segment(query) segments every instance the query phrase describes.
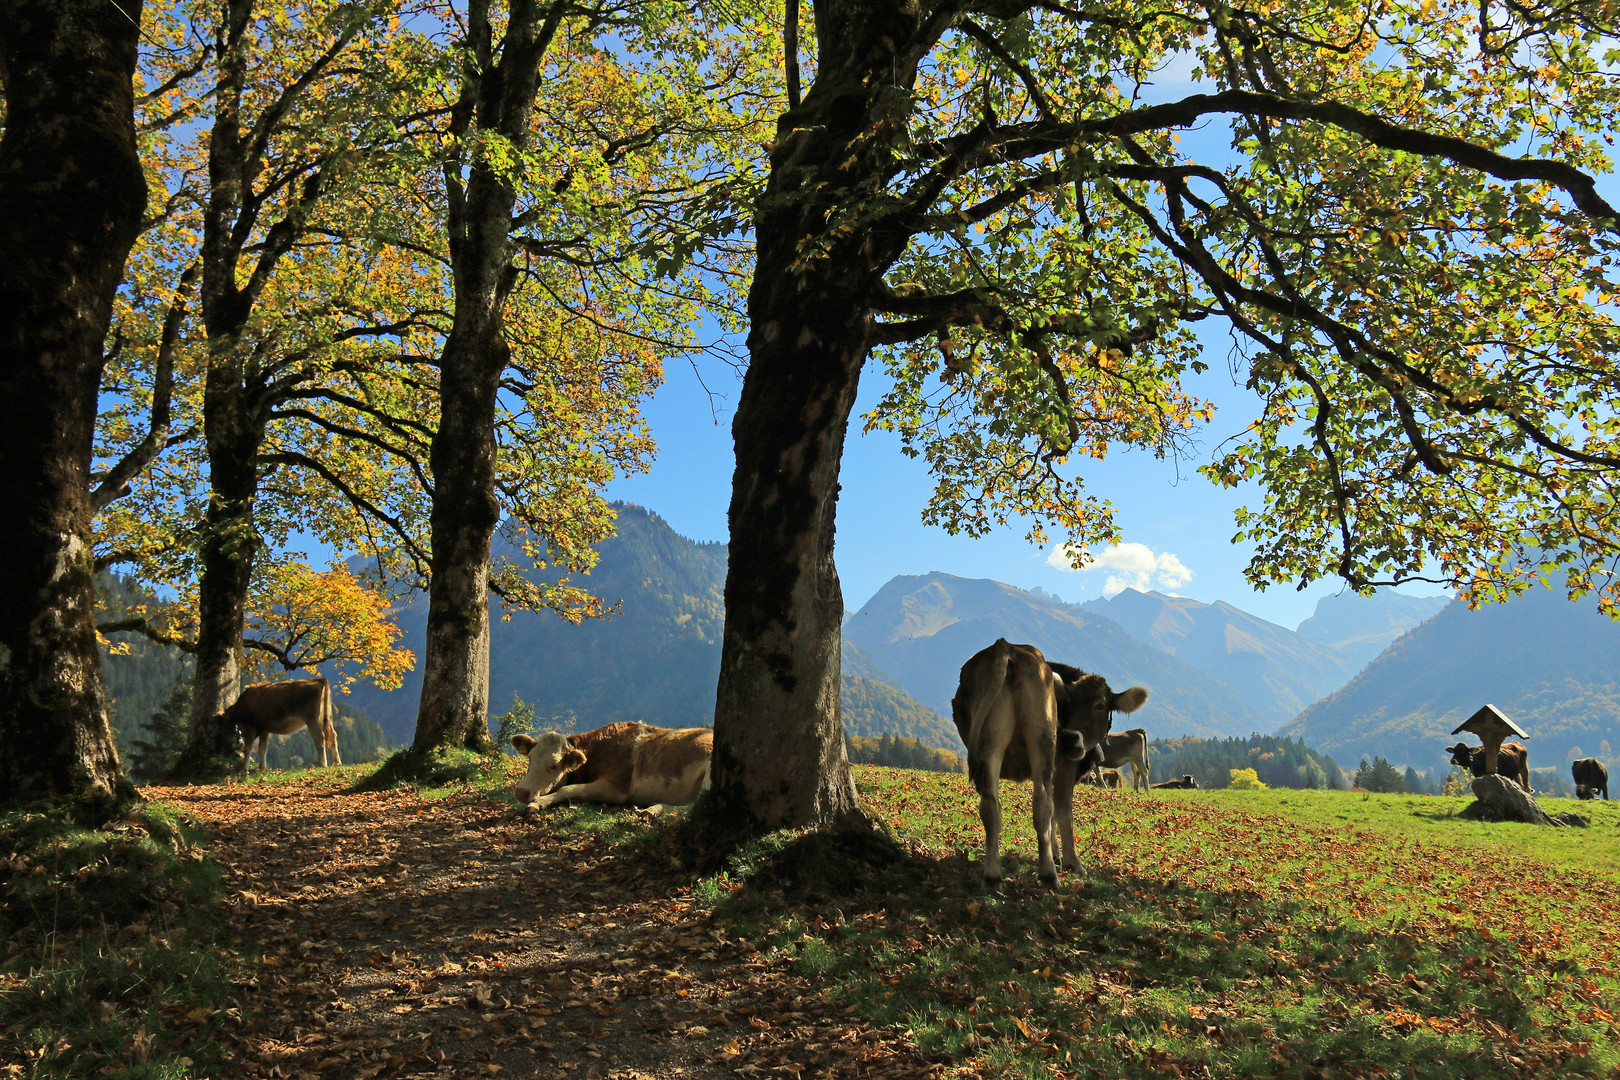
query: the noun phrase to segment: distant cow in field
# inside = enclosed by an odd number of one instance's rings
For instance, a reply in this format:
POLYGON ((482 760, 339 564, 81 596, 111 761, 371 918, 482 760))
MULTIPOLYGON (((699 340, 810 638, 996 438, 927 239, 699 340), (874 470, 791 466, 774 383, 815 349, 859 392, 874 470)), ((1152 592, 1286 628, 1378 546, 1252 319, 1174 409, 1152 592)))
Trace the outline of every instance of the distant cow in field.
MULTIPOLYGON (((1528 751, 1521 743, 1507 742, 1500 747, 1497 756, 1496 773, 1515 781, 1527 792, 1531 792, 1528 764, 1528 751)), ((1451 764, 1469 769, 1475 777, 1484 776, 1486 769, 1484 748, 1480 746, 1470 746, 1460 741, 1454 746, 1447 746, 1446 750, 1451 756, 1451 764)))
POLYGON ((1104 789, 1119 789, 1122 785, 1122 775, 1118 769, 1106 768, 1098 772, 1100 784, 1104 789))
POLYGON ((1149 764, 1146 733, 1144 728, 1134 728, 1121 732, 1112 732, 1104 736, 1098 746, 1100 757, 1087 760, 1097 760, 1099 768, 1115 772, 1126 764, 1131 765, 1133 780, 1133 791, 1150 786, 1149 764))
POLYGON ((529 758, 527 774, 512 790, 517 802, 541 809, 568 801, 640 806, 662 811, 665 805, 691 804, 708 784, 713 745, 713 731, 704 728, 664 729, 633 722, 615 722, 590 731, 565 736, 555 732, 512 736, 512 746, 529 758))
POLYGON ((1034 825, 1038 844, 1040 878, 1049 883, 1056 883, 1055 849, 1058 832, 1062 833, 1064 866, 1071 869, 1079 867, 1073 844, 1072 811, 1073 787, 1079 775, 1078 763, 1108 732, 1114 711, 1134 712, 1147 699, 1147 691, 1137 686, 1115 695, 1101 677, 1064 664, 1048 663, 1038 648, 998 640, 965 661, 952 705, 953 720, 968 751, 969 776, 980 795, 980 812, 985 831, 984 880, 991 883, 1001 881, 1000 846, 1001 817, 999 780, 1032 780, 1034 825))
POLYGON ((1608 772, 1605 764, 1596 758, 1586 757, 1572 762, 1571 768, 1578 799, 1593 799, 1600 791, 1605 801, 1609 799, 1607 788, 1608 772))
POLYGON ((1163 782, 1150 785, 1151 789, 1197 789, 1199 786, 1192 774, 1184 774, 1181 779, 1163 782))
POLYGON ((331 764, 340 765, 328 680, 322 677, 251 684, 243 688, 237 700, 223 714, 224 722, 240 729, 244 740, 243 770, 245 774, 257 743, 260 769, 265 769, 270 734, 288 735, 306 727, 319 753, 322 767, 328 765, 328 750, 331 757, 331 764))

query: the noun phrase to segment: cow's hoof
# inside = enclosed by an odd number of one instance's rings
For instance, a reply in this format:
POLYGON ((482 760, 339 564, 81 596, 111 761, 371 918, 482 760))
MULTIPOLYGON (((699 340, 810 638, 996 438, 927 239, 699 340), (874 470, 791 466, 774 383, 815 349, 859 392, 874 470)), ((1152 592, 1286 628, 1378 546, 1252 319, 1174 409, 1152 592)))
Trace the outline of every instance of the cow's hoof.
POLYGON ((1041 874, 1041 880, 1044 885, 1054 888, 1058 885, 1059 879, 1058 875, 1055 871, 1049 874, 1041 874))

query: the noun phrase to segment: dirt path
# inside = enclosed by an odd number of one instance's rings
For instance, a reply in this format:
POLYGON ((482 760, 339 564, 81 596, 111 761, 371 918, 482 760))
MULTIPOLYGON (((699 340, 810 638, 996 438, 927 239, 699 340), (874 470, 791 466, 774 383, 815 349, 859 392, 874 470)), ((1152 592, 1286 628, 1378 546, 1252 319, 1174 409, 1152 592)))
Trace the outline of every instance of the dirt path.
POLYGON ((224 866, 226 899, 245 955, 261 955, 258 971, 244 991, 244 1022, 233 1035, 235 1077, 333 1078, 578 1076, 590 1080, 743 1077, 925 1078, 940 1073, 897 1033, 872 1030, 826 1004, 806 981, 763 957, 753 946, 691 904, 680 887, 590 840, 565 835, 543 816, 518 820, 507 805, 484 798, 426 800, 411 792, 350 795, 337 779, 321 777, 292 786, 154 788, 148 794, 196 816, 216 833, 208 854, 224 866))

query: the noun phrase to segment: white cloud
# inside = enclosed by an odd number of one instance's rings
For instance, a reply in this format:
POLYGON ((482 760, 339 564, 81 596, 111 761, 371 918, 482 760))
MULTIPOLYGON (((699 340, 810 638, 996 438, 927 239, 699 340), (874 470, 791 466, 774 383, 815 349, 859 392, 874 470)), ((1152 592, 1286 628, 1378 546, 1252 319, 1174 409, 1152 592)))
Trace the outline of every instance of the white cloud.
MULTIPOLYGON (((1194 574, 1172 553, 1156 553, 1144 544, 1131 542, 1112 546, 1100 552, 1093 551, 1086 571, 1101 569, 1108 571, 1102 591, 1104 596, 1112 596, 1125 589, 1173 591, 1187 584, 1194 574)), ((1057 545, 1047 557, 1048 564, 1059 569, 1072 569, 1067 545, 1057 545)))

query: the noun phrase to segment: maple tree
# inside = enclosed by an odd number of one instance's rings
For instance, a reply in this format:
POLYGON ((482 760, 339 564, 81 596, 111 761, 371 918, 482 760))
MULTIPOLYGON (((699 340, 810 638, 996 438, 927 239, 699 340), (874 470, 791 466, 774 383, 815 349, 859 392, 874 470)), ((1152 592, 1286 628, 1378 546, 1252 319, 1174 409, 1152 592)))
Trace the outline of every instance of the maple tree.
MULTIPOLYGON (((580 587, 499 565, 491 582, 490 545, 504 506, 511 511, 512 533, 536 568, 586 572, 595 562, 594 544, 611 534, 612 514, 598 490, 616 471, 642 467, 652 448, 636 408, 661 378, 663 358, 692 346, 696 310, 717 300, 697 275, 699 246, 686 229, 712 230, 729 203, 713 195, 726 178, 697 150, 746 136, 750 125, 696 90, 696 73, 737 44, 706 39, 707 21, 684 8, 645 1, 582 8, 570 3, 515 0, 505 6, 477 2, 444 18, 454 28, 454 96, 447 100, 433 198, 453 291, 452 314, 440 354, 439 424, 432 441, 432 560, 422 694, 412 752, 418 759, 446 745, 488 749, 489 592, 575 620, 604 610, 580 587)), ((748 78, 749 66, 715 62, 726 73, 711 90, 748 78)))
POLYGON ((4 131, 0 138, 0 411, 4 429, 4 457, 0 480, 8 512, 0 543, 4 587, 0 618, 0 801, 58 798, 98 825, 135 796, 122 774, 108 721, 94 629, 90 462, 103 348, 119 274, 138 230, 147 192, 136 154, 132 77, 141 0, 121 6, 83 0, 0 3, 0 84, 4 97, 4 131))
POLYGON ((273 662, 283 671, 305 670, 327 674, 336 690, 344 691, 362 676, 384 689, 396 689, 415 661, 412 652, 394 647, 401 632, 394 622, 389 597, 369 588, 341 562, 320 573, 301 563, 293 562, 275 566, 256 577, 254 603, 244 633, 244 642, 253 653, 264 659, 260 669, 273 662))
POLYGON ((400 12, 392 4, 234 2, 220 6, 179 4, 163 13, 189 33, 189 49, 152 51, 152 81, 169 91, 155 108, 165 129, 192 117, 198 131, 168 164, 170 235, 153 238, 152 270, 196 274, 199 425, 208 481, 187 557, 197 582, 196 674, 190 743, 179 768, 189 771, 234 748, 235 733, 216 720, 237 691, 243 626, 258 553, 293 521, 320 522, 311 509, 331 510, 332 497, 309 499, 309 488, 327 484, 349 505, 315 530, 327 541, 380 529, 410 552, 416 539, 394 496, 403 476, 409 508, 412 423, 389 410, 416 403, 396 386, 417 368, 409 354, 411 320, 384 288, 401 277, 366 252, 334 242, 331 205, 354 193, 386 138, 382 100, 409 87, 384 46, 400 12), (277 471, 292 478, 275 480, 292 511, 267 527, 256 505, 277 471), (361 446, 391 465, 367 468, 361 446), (387 359, 362 344, 386 340, 387 359), (164 248, 163 241, 191 249, 182 256, 164 248), (184 87, 207 75, 186 98, 184 87), (372 519, 357 529, 356 515, 372 519))
POLYGON ((719 817, 752 829, 830 821, 855 807, 837 728, 840 591, 832 557, 839 460, 860 370, 878 350, 895 382, 865 423, 898 432, 908 453, 923 456, 939 480, 925 518, 973 535, 1022 516, 1037 543, 1056 527, 1076 559, 1117 535, 1110 506, 1085 492, 1081 464, 1122 443, 1175 454, 1209 409, 1182 381, 1204 369, 1197 324, 1224 325, 1262 405, 1254 425, 1206 469, 1220 483, 1259 482, 1265 504, 1239 519, 1256 582, 1338 575, 1356 585, 1423 575, 1430 566, 1484 598, 1550 566, 1566 566, 1572 588, 1595 586, 1614 557, 1615 394, 1610 266, 1616 216, 1593 181, 1607 166, 1617 87, 1602 71, 1613 12, 1601 7, 1332 0, 1306 5, 989 3, 816 0, 814 74, 781 116, 755 221, 758 261, 749 301, 751 359, 734 423, 737 447, 713 786, 719 817))

